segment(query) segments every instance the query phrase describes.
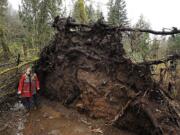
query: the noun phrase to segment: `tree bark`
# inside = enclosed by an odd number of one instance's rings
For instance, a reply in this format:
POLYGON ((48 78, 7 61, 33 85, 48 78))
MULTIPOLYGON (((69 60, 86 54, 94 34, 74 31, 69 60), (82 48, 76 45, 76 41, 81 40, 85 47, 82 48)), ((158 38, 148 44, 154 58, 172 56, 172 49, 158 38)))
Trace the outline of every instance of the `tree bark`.
POLYGON ((6 43, 5 38, 5 34, 3 29, 1 29, 0 32, 0 43, 2 46, 3 52, 4 60, 9 60, 10 56, 11 52, 10 54, 10 50, 7 44, 6 43))
MULTIPOLYGON (((100 20, 99 20, 97 25, 96 23, 96 25, 104 27, 107 30, 113 30, 118 31, 116 30, 123 32, 141 32, 148 33, 156 35, 160 35, 164 36, 169 35, 179 34, 180 32, 180 30, 175 27, 172 27, 172 30, 168 31, 163 30, 161 31, 157 31, 149 29, 141 29, 131 28, 121 27, 123 26, 117 27, 112 27, 106 24, 107 23, 102 20, 100 20)), ((74 28, 75 27, 93 28, 95 26, 93 25, 80 24, 75 22, 73 21, 75 20, 67 19, 67 20, 64 18, 60 18, 58 15, 55 19, 53 26, 54 27, 56 27, 60 32, 61 30, 56 23, 60 20, 60 23, 62 23, 67 26, 74 28)))

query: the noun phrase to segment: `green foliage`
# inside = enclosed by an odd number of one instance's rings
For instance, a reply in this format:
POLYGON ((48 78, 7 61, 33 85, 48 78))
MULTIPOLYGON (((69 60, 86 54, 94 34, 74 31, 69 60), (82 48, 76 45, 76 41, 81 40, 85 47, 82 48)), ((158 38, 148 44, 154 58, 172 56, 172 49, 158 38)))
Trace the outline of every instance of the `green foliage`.
POLYGON ((88 21, 90 23, 96 22, 98 19, 103 18, 103 14, 100 8, 100 5, 98 5, 96 9, 94 8, 92 3, 90 0, 90 4, 86 6, 88 21))
POLYGON ((86 6, 87 12, 88 22, 93 23, 91 22, 96 22, 98 19, 103 18, 103 14, 100 8, 100 5, 98 5, 96 9, 93 8, 93 4, 91 3, 90 2, 89 6, 86 6))
POLYGON ((86 6, 87 12, 88 22, 95 22, 96 20, 95 12, 96 12, 94 8, 93 7, 92 3, 91 2, 89 6, 86 6))
POLYGON ((154 38, 150 47, 149 57, 152 59, 158 59, 158 54, 160 46, 160 41, 156 38, 154 38))
POLYGON ((9 47, 13 57, 15 57, 19 54, 21 54, 21 56, 23 56, 22 53, 22 46, 18 43, 14 42, 10 45, 9 46, 9 47))
POLYGON ((73 18, 75 18, 77 22, 81 23, 85 23, 84 24, 88 22, 87 10, 85 4, 84 0, 77 0, 75 3, 73 10, 73 18))
MULTIPOLYGON (((150 51, 150 45, 149 47, 150 42, 150 38, 149 33, 148 33, 133 32, 129 35, 131 35, 131 46, 130 44, 132 53, 131 55, 137 60, 135 61, 145 61, 150 51)), ((141 15, 138 21, 135 25, 134 28, 145 29, 149 29, 150 27, 149 23, 145 21, 144 17, 142 16, 141 15)))
POLYGON ((23 23, 24 29, 25 27, 26 33, 25 41, 29 46, 30 47, 34 47, 40 48, 46 45, 47 43, 51 38, 53 33, 53 31, 50 24, 53 20, 55 16, 59 15, 61 13, 61 9, 59 8, 62 3, 61 0, 22 0, 22 5, 20 8, 19 14, 20 18, 23 23))
POLYGON ((99 19, 103 18, 103 16, 104 18, 103 13, 100 8, 100 6, 99 4, 95 13, 96 19, 96 21, 99 19))
POLYGON ((21 22, 19 18, 18 12, 11 8, 13 7, 9 6, 8 7, 6 15, 6 27, 8 28, 7 31, 7 36, 8 44, 10 44, 10 45, 17 42, 19 43, 23 42, 23 40, 25 37, 25 31, 21 22))
POLYGON ((108 18, 108 22, 113 25, 118 26, 122 26, 120 25, 124 26, 128 25, 127 15, 126 10, 126 4, 124 0, 109 0, 108 6, 109 6, 108 18))
POLYGON ((6 23, 5 17, 6 19, 7 5, 8 7, 7 0, 1 0, 0 3, 0 44, 2 48, 3 52, 3 56, 4 60, 8 60, 10 56, 10 52, 9 48, 7 44, 7 31, 5 21, 6 23))
POLYGON ((176 35, 172 37, 169 37, 168 42, 168 54, 173 54, 178 53, 179 55, 180 51, 180 35, 176 35))
POLYGON ((8 4, 7 1, 8 0, 0 0, 0 23, 1 25, 6 21, 4 20, 7 9, 8 4))
POLYGON ((7 38, 7 32, 3 26, 4 25, 0 25, 0 45, 2 46, 3 54, 3 61, 8 60, 9 60, 9 58, 11 54, 8 46, 7 43, 6 36, 7 38))

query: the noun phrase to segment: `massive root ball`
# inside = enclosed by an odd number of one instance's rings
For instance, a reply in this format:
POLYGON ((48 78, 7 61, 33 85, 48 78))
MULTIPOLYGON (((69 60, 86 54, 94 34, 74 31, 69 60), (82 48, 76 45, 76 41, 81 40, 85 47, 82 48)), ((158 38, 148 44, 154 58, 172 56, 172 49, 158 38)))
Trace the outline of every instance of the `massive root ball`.
POLYGON ((112 29, 101 21, 99 21, 93 25, 76 24, 74 20, 56 17, 53 27, 57 28, 58 31, 50 45, 44 48, 41 54, 37 69, 40 78, 43 91, 46 96, 51 99, 55 99, 60 101, 66 105, 71 105, 80 111, 85 113, 94 118, 103 118, 112 122, 115 126, 140 134, 163 134, 167 132, 176 131, 178 127, 179 118, 176 113, 172 113, 174 109, 156 83, 152 80, 149 66, 141 64, 141 65, 134 64, 131 60, 127 58, 121 42, 122 38, 122 33, 117 29, 112 29))

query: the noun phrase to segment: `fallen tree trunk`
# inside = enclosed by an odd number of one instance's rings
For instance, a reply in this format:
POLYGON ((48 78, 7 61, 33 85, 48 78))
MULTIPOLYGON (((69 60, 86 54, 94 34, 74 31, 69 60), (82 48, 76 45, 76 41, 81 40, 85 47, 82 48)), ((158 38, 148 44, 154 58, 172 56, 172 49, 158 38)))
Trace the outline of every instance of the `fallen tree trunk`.
POLYGON ((128 32, 134 32, 149 33, 155 35, 160 35, 164 36, 171 35, 180 34, 180 30, 175 27, 172 27, 172 30, 167 31, 163 29, 162 31, 157 31, 149 29, 132 28, 125 27, 119 26, 121 27, 114 26, 110 26, 105 23, 104 20, 101 19, 97 21, 98 22, 92 25, 89 25, 76 23, 76 21, 72 18, 71 17, 67 18, 61 18, 61 22, 59 21, 59 17, 58 15, 55 19, 53 26, 54 27, 58 29, 56 30, 62 31, 60 30, 64 29, 68 30, 70 28, 74 28, 78 27, 79 28, 83 28, 92 29, 94 26, 99 27, 99 26, 104 28, 104 29, 108 31, 111 30, 109 31, 115 30, 113 31, 128 32), (63 26, 60 26, 60 24, 63 24, 63 26))
MULTIPOLYGON (((176 28, 174 28, 170 31, 158 31, 147 29, 139 29, 125 28, 118 28, 119 31, 124 32, 141 32, 148 33, 156 35, 160 35, 164 36, 171 35, 180 34, 180 30, 179 30, 176 28)), ((116 26, 114 29, 117 30, 116 26)))
POLYGON ((176 123, 180 120, 175 113, 172 116, 172 112, 176 112, 173 107, 173 106, 167 98, 161 91, 160 86, 151 77, 150 64, 145 63, 138 64, 134 64, 131 60, 126 58, 125 55, 126 55, 121 42, 123 28, 113 28, 107 25, 105 25, 99 22, 92 26, 77 24, 73 22, 73 24, 66 19, 61 19, 57 17, 53 25, 58 31, 54 39, 49 46, 45 47, 41 53, 40 59, 36 68, 41 81, 42 88, 44 91, 45 96, 51 99, 55 99, 61 101, 66 105, 70 105, 82 112, 83 112, 94 118, 103 118, 110 121, 114 120, 115 126, 121 128, 143 135, 168 134, 173 130, 178 132, 179 128, 176 123), (123 107, 124 111, 120 111, 123 107), (118 114, 122 112, 124 114, 118 114))

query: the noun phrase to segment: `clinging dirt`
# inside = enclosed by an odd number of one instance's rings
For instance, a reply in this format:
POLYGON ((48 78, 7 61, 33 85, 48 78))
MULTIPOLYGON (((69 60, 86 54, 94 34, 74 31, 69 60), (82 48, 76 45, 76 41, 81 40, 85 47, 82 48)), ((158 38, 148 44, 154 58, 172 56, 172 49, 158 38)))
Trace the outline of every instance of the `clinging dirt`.
POLYGON ((100 20, 93 25, 87 25, 77 24, 73 19, 69 18, 68 19, 56 17, 53 26, 58 30, 53 40, 48 46, 44 48, 41 54, 40 61, 38 62, 37 71, 40 77, 41 83, 46 96, 50 99, 55 99, 60 101, 65 104, 63 105, 75 107, 79 112, 87 114, 91 117, 96 118, 102 118, 117 127, 123 129, 142 135, 167 135, 171 133, 178 134, 179 130, 179 116, 177 111, 163 92, 161 88, 151 77, 150 67, 145 64, 136 64, 126 57, 122 42, 122 33, 117 29, 112 28, 104 23, 100 20))

